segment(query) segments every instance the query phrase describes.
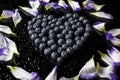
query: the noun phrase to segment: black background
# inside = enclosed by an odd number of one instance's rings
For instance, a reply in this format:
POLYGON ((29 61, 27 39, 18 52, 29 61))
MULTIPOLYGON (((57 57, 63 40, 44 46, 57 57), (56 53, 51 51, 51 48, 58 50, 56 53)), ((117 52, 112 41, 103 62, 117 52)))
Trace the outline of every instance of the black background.
MULTIPOLYGON (((31 72, 32 70, 36 71, 39 69, 35 67, 39 66, 42 67, 45 67, 39 70, 40 72, 39 71, 40 76, 44 77, 42 78, 44 79, 52 69, 54 65, 53 65, 49 63, 46 64, 43 58, 42 61, 38 62, 40 61, 37 61, 34 63, 34 62, 36 58, 36 57, 33 58, 32 55, 27 55, 29 54, 25 55, 19 58, 18 62, 21 62, 21 64, 17 63, 17 65, 24 68, 28 71, 31 72), (32 58, 28 64, 24 62, 29 59, 24 56, 27 56, 31 58, 32 56, 32 58), (28 66, 26 67, 23 65, 22 64, 30 65, 28 68, 28 66), (32 66, 35 65, 37 66, 34 67, 32 66), (39 63, 36 65, 35 63, 39 63), (23 59, 24 57, 24 61, 23 59), (44 64, 46 65, 43 65, 44 64), (50 66, 47 66, 48 65, 50 66)), ((105 4, 104 8, 101 10, 104 11, 113 15, 114 19, 112 22, 112 24, 108 24, 107 27, 107 28, 111 27, 109 28, 119 28, 120 26, 120 4, 119 0, 94 0, 96 3, 101 4, 105 4)), ((30 53, 38 53, 33 50, 34 48, 32 47, 32 43, 31 45, 30 42, 25 41, 30 39, 25 37, 27 36, 25 35, 27 35, 24 30, 19 29, 19 28, 18 26, 18 29, 13 29, 13 24, 11 24, 13 23, 9 24, 7 22, 7 25, 10 25, 13 31, 16 32, 18 33, 16 34, 20 35, 16 38, 11 37, 13 38, 12 39, 16 41, 17 44, 21 44, 17 46, 19 50, 19 51, 21 54, 25 54, 26 52, 28 53, 32 52, 30 53), (27 50, 30 49, 29 51, 27 50), (28 47, 29 45, 29 49, 28 47)), ((18 8, 18 5, 23 6, 29 6, 29 4, 27 0, 0 0, 0 12, 1 14, 2 10, 7 9, 13 9, 18 8)), ((8 70, 7 68, 3 68, 6 67, 3 65, 9 64, 14 65, 14 64, 10 62, 6 63, 2 62, 0 64, 0 80, 11 80, 11 78, 13 78, 12 80, 14 79, 13 77, 11 74, 10 75, 8 70), (12 77, 10 77, 8 76, 12 76, 12 77)), ((117 73, 118 79, 120 75, 119 72, 120 71, 119 68, 115 71, 117 71, 117 73)), ((25 18, 28 18, 28 20, 32 18, 30 18, 24 15, 25 18)), ((18 25, 21 26, 20 28, 24 28, 23 27, 22 25, 18 25)), ((81 2, 84 0, 78 0, 81 2)), ((26 22, 28 21, 24 20, 22 20, 26 22)), ((6 24, 6 23, 0 23, 2 24, 6 24)), ((26 25, 25 23, 24 25, 26 25)), ((33 55, 35 56, 37 55, 33 55)), ((39 60, 38 58, 37 60, 39 60)))

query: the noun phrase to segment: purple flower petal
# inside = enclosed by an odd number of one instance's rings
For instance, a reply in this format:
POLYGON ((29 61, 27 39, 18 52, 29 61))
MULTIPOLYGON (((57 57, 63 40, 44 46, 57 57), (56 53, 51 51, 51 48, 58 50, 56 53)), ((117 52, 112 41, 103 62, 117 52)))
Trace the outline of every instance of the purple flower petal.
POLYGON ((91 12, 90 14, 100 18, 103 18, 112 20, 113 18, 113 16, 107 13, 103 12, 91 12))
POLYGON ((20 24, 20 22, 22 19, 18 11, 18 9, 16 9, 14 14, 12 16, 13 21, 15 26, 16 27, 19 22, 20 24))
POLYGON ((32 72, 27 78, 29 80, 41 80, 39 76, 36 72, 32 72))
POLYGON ((106 34, 106 40, 110 40, 110 41, 114 38, 112 34, 111 33, 107 33, 106 31, 105 36, 106 34))
POLYGON ((7 56, 8 50, 8 48, 4 47, 5 48, 0 48, 0 56, 4 56, 2 55, 7 56))
POLYGON ((50 3, 45 6, 46 10, 48 10, 52 8, 56 9, 60 9, 62 7, 60 6, 56 3, 52 2, 50 3))
POLYGON ((113 30, 109 30, 108 33, 110 33, 114 36, 116 36, 120 35, 120 29, 111 29, 113 30))
POLYGON ((105 24, 107 23, 101 22, 97 22, 93 24, 93 28, 94 28, 99 31, 103 32, 107 31, 105 29, 105 24))
POLYGON ((0 19, 6 19, 12 17, 12 14, 13 16, 14 12, 10 10, 3 10, 2 15, 1 13, 0 19))
POLYGON ((49 0, 39 0, 42 5, 45 5, 49 3, 51 1, 49 0))

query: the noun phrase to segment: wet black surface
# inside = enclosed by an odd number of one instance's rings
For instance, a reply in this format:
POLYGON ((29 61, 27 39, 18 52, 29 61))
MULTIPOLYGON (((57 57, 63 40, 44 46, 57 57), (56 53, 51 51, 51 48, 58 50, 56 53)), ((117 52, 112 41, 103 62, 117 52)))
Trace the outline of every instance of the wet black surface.
MULTIPOLYGON (((43 80, 49 73, 53 68, 55 65, 48 60, 47 60, 36 51, 28 36, 27 27, 27 22, 33 18, 29 17, 28 17, 25 15, 20 11, 20 13, 23 18, 21 22, 16 29, 15 27, 14 29, 13 23, 11 21, 7 23, 1 22, 0 23, 0 24, 4 24, 10 26, 11 30, 17 34, 17 37, 7 36, 11 39, 16 42, 19 53, 20 51, 20 56, 18 59, 16 56, 16 64, 10 61, 8 62, 0 62, 0 80, 16 80, 9 71, 6 66, 7 65, 13 65, 18 66, 23 68, 29 72, 35 71, 35 72, 39 73, 39 74, 43 80)), ((102 10, 111 14, 115 17, 112 23, 108 23, 107 25, 107 29, 116 28, 116 27, 120 27, 119 23, 120 21, 120 15, 119 17, 120 12, 119 8, 120 6, 118 1, 116 0, 101 0, 97 0, 94 2, 101 4, 105 4, 105 6, 102 10)), ((25 6, 29 6, 27 0, 1 0, 0 3, 0 13, 1 13, 3 9, 13 9, 18 8, 18 5, 25 6)), ((61 75, 72 76, 78 73, 79 69, 78 67, 81 65, 85 64, 85 62, 82 63, 84 64, 77 64, 78 61, 79 63, 79 60, 76 60, 76 63, 74 63, 70 62, 72 63, 66 66, 73 66, 72 68, 68 68, 70 67, 64 69, 64 68, 60 70, 59 71, 58 75, 60 76, 61 75), (71 71, 71 72, 68 71, 72 70, 71 71)), ((117 71, 118 78, 120 76, 119 72, 120 70, 119 68, 115 71, 117 71)), ((85 56, 85 57, 89 57, 86 59, 89 59, 90 56, 85 56)), ((99 47, 103 47, 106 48, 102 45, 102 46, 99 47)), ((83 57, 84 57, 84 56, 80 56, 83 57)), ((94 79, 97 80, 99 79, 94 79)), ((104 43, 105 43, 104 41, 103 45, 104 43)), ((91 50, 90 51, 91 53, 91 50)))

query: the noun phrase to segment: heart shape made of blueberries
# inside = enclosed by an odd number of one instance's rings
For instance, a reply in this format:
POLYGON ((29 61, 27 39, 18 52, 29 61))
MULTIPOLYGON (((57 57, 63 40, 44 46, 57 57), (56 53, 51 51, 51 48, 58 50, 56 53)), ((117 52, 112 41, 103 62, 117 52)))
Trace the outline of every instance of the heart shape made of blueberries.
POLYGON ((39 52, 41 54, 49 58, 56 63, 60 63, 64 61, 71 56, 72 56, 77 53, 74 53, 81 48, 88 39, 88 38, 91 34, 92 29, 89 23, 88 19, 84 18, 86 17, 81 16, 77 13, 68 13, 60 17, 56 17, 55 15, 49 14, 40 14, 36 16, 36 17, 31 20, 33 21, 29 21, 28 26, 28 31, 30 38, 39 52))

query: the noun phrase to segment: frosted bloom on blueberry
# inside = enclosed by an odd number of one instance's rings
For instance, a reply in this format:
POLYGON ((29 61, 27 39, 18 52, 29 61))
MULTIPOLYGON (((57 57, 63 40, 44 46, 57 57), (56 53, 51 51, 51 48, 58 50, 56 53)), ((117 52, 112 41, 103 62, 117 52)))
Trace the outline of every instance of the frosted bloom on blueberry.
POLYGON ((14 66, 7 66, 10 70, 10 71, 15 78, 22 80, 41 80, 39 76, 36 72, 32 72, 30 73, 25 70, 22 68, 14 66))
POLYGON ((99 5, 95 4, 95 2, 91 0, 85 0, 83 3, 84 8, 89 9, 87 10, 92 9, 96 10, 94 11, 98 11, 105 5, 99 5))

